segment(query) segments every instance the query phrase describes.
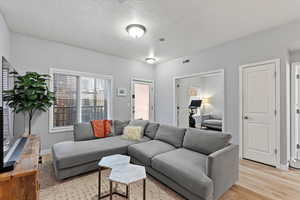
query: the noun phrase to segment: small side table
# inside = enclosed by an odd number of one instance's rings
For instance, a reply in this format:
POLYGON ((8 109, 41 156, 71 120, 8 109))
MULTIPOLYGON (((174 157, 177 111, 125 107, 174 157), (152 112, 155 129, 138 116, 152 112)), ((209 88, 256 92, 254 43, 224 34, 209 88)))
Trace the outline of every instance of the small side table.
POLYGON ((146 174, 145 167, 137 165, 129 164, 125 166, 119 166, 113 169, 110 176, 109 175, 110 187, 110 200, 112 200, 113 193, 112 190, 112 186, 113 182, 126 185, 127 191, 126 189, 127 195, 127 199, 130 199, 130 185, 139 181, 143 180, 143 200, 146 200, 146 174))
POLYGON ((128 186, 126 189, 126 193, 125 195, 117 192, 118 191, 112 192, 112 185, 110 185, 110 192, 106 194, 102 195, 101 192, 101 174, 102 170, 109 169, 113 170, 112 169, 119 166, 121 167, 124 166, 129 165, 130 161, 130 158, 131 157, 118 154, 115 155, 104 157, 100 160, 98 164, 99 168, 98 185, 98 199, 100 200, 107 197, 112 196, 110 195, 115 194, 121 196, 125 198, 128 198, 128 186))

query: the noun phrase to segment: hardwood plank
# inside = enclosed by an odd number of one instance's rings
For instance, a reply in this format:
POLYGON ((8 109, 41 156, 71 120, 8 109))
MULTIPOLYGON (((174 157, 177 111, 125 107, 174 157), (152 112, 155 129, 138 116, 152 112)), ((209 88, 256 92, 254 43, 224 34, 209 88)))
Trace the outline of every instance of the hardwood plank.
POLYGON ((300 170, 292 169, 288 171, 283 171, 269 166, 254 162, 246 160, 240 160, 240 176, 239 180, 236 184, 219 199, 224 200, 286 200, 300 200, 300 170))
POLYGON ((234 185, 233 187, 220 198, 220 200, 271 200, 271 199, 256 193, 255 192, 248 189, 244 187, 238 185, 234 185))

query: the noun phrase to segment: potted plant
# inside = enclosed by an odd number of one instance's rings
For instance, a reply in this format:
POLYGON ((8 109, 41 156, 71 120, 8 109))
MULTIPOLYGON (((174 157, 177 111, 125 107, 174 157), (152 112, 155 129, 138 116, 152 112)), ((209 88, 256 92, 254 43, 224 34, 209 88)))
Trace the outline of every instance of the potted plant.
POLYGON ((17 113, 22 112, 28 115, 29 135, 31 135, 31 125, 32 119, 37 110, 38 111, 47 112, 48 108, 52 106, 55 100, 55 96, 53 92, 50 91, 48 87, 47 82, 50 76, 46 74, 41 74, 34 72, 28 72, 24 75, 20 75, 16 72, 11 72, 15 76, 14 87, 10 90, 4 91, 4 101, 6 101, 9 107, 13 109, 13 112, 17 113))

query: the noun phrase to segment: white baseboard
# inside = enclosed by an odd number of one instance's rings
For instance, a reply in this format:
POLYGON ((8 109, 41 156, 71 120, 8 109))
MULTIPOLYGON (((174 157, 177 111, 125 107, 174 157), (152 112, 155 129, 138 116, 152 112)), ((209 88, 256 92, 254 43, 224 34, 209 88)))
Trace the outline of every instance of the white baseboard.
POLYGON ((45 149, 41 150, 40 156, 41 155, 42 157, 42 155, 46 155, 51 153, 51 149, 45 149))
POLYGON ((285 164, 281 164, 281 162, 279 166, 276 167, 281 170, 288 171, 289 169, 289 163, 285 164))

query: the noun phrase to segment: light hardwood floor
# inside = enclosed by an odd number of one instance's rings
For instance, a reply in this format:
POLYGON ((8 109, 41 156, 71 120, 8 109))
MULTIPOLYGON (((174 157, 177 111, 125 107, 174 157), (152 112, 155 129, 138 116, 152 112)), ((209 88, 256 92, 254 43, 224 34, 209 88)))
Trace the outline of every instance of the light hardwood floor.
POLYGON ((223 195, 220 200, 300 200, 300 170, 292 169, 288 171, 284 171, 271 167, 250 161, 242 160, 240 164, 240 173, 239 182, 223 195))

